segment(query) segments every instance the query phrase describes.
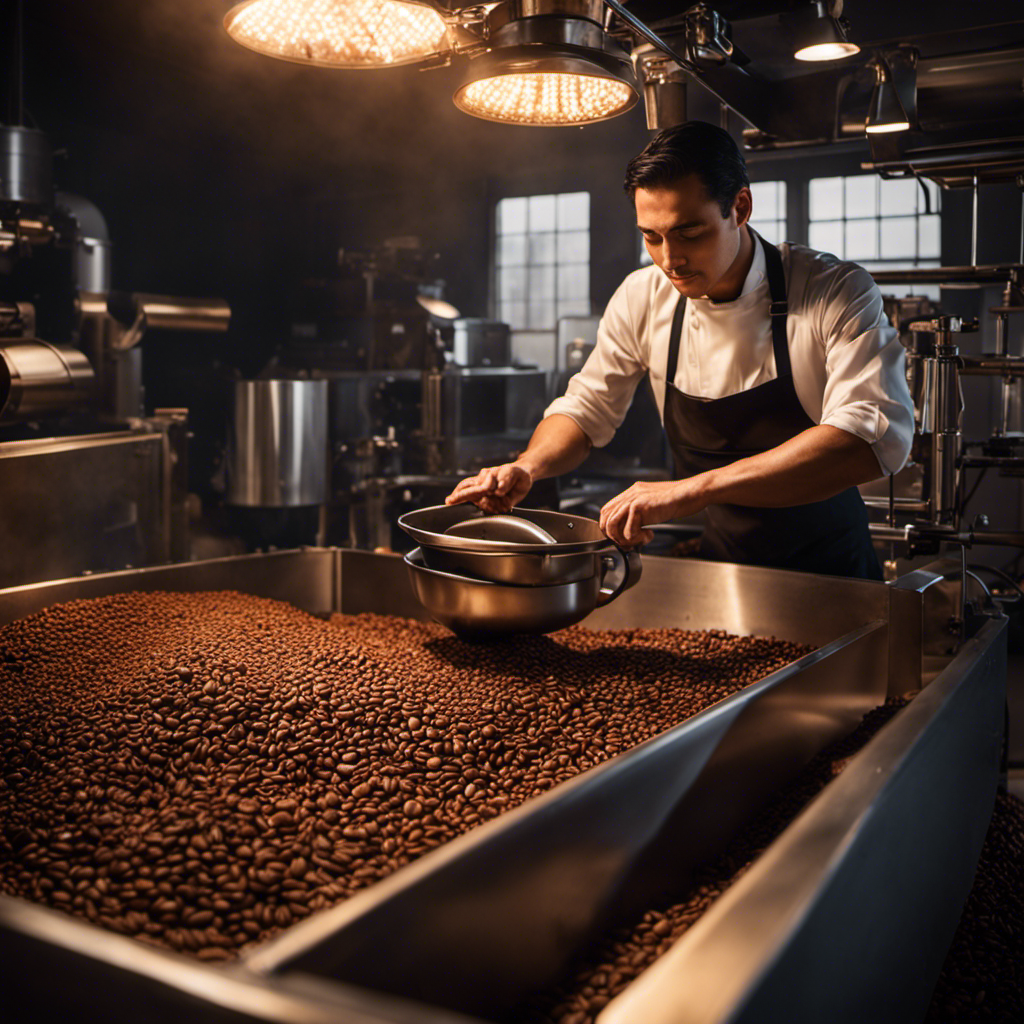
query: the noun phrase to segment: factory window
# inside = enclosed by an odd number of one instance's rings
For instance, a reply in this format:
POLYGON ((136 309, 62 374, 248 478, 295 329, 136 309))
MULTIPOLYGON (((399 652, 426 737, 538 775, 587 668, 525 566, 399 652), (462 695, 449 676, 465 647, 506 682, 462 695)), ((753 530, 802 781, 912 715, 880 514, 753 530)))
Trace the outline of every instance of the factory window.
MULTIPOLYGON (((885 180, 875 175, 859 175, 848 177, 815 178, 809 182, 809 244, 811 248, 826 251, 858 263, 870 271, 941 265, 940 191, 934 183, 913 178, 885 180)), ((923 293, 922 286, 902 287, 887 285, 883 289, 889 294, 923 293)))
POLYGON ((589 273, 590 243, 590 195, 586 191, 501 199, 496 208, 496 315, 514 329, 552 330, 561 316, 590 316, 589 273))
POLYGON ((750 186, 753 200, 753 209, 750 224, 768 242, 777 245, 787 240, 786 196, 786 181, 781 181, 752 182, 750 186))
MULTIPOLYGON (((788 233, 786 211, 786 181, 781 181, 752 182, 750 186, 753 200, 753 215, 750 221, 751 226, 770 243, 779 244, 787 239, 788 233)), ((652 260, 641 237, 639 263, 640 267, 652 264, 652 260)))

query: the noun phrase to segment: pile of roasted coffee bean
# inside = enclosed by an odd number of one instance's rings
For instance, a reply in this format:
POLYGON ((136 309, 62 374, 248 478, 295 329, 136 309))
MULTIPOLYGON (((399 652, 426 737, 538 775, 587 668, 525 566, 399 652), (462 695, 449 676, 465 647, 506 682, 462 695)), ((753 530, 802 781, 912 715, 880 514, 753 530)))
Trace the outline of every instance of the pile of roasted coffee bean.
POLYGON ((195 594, 135 593, 57 606, 0 629, 0 890, 79 915, 105 928, 208 960, 222 960, 385 876, 426 851, 675 724, 807 652, 791 642, 676 630, 635 630, 593 633, 580 628, 488 646, 466 644, 435 625, 370 615, 323 621, 278 602, 223 592, 195 594))
POLYGON ((614 930, 586 954, 562 984, 534 1000, 522 1010, 522 1024, 591 1024, 604 1006, 668 950, 726 889, 738 879, 822 788, 841 772, 850 759, 910 698, 897 698, 869 713, 853 733, 822 751, 717 857, 694 872, 687 894, 680 900, 649 909, 639 920, 614 930))
POLYGON ((997 794, 993 815, 975 875, 974 883, 934 992, 926 1023, 931 1024, 982 1022, 1019 1023, 1024 1020, 1024 803, 1003 791, 997 794))

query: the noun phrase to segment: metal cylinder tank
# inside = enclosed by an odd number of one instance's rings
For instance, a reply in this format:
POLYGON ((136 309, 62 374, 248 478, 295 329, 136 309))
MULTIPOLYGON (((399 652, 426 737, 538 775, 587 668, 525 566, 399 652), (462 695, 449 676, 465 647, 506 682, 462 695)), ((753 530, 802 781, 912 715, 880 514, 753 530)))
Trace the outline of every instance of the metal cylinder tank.
POLYGON ((282 380, 242 380, 233 382, 232 403, 226 461, 227 503, 235 505, 257 507, 286 507, 321 504, 328 499, 327 446, 328 424, 328 386, 326 381, 282 380))
POLYGON ((84 404, 91 397, 94 384, 94 371, 89 361, 83 353, 71 347, 54 345, 36 338, 17 338, 0 341, 0 421, 28 420, 39 416, 63 413, 72 407, 84 404))

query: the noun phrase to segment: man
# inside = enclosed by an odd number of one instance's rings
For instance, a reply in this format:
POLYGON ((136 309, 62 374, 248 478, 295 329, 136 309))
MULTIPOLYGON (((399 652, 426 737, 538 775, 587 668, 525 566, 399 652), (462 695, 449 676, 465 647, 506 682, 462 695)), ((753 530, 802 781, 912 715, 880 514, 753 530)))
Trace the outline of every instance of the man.
POLYGON ((743 158, 728 132, 703 122, 688 122, 663 131, 628 165, 625 186, 636 207, 637 222, 654 265, 630 274, 614 294, 600 323, 596 348, 563 397, 551 404, 525 451, 515 462, 484 470, 456 486, 446 503, 470 501, 491 512, 505 512, 522 500, 534 480, 569 472, 582 462, 592 445, 607 444, 624 417, 642 374, 649 372, 681 479, 633 484, 601 508, 600 527, 624 548, 650 540, 650 525, 707 510, 700 557, 835 575, 881 579, 857 485, 901 469, 909 453, 913 434, 913 407, 905 379, 904 350, 884 314, 880 293, 869 274, 857 265, 796 245, 770 246, 748 227, 753 201, 743 158))

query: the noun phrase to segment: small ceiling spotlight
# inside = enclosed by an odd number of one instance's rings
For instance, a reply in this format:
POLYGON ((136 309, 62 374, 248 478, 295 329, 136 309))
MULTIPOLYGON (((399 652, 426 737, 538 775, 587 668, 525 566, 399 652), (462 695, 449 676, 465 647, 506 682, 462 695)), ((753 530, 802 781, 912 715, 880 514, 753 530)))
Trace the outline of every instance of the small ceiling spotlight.
POLYGON ((235 41, 262 54, 295 62, 335 68, 358 69, 395 66, 425 60, 448 50, 447 26, 443 18, 434 8, 414 0, 245 0, 230 9, 224 19, 225 29, 235 41))
POLYGON ((574 3, 569 14, 564 0, 529 0, 512 5, 510 20, 491 31, 488 51, 470 62, 469 75, 453 96, 456 106, 473 116, 504 123, 547 126, 583 125, 611 118, 631 108, 640 96, 629 55, 608 37, 600 24, 603 8, 602 0, 574 3))
POLYGON ((838 60, 860 52, 860 47, 847 39, 845 28, 839 17, 842 9, 842 0, 834 0, 827 4, 821 0, 817 0, 783 16, 783 21, 792 35, 793 55, 796 59, 807 62, 824 62, 838 60))
POLYGON ((872 135, 909 131, 911 123, 907 100, 901 96, 901 84, 903 93, 910 89, 910 109, 913 109, 913 82, 897 81, 898 77, 906 80, 910 76, 916 77, 916 52, 895 51, 888 60, 883 54, 876 54, 867 66, 875 72, 875 82, 870 101, 864 131, 872 135))

